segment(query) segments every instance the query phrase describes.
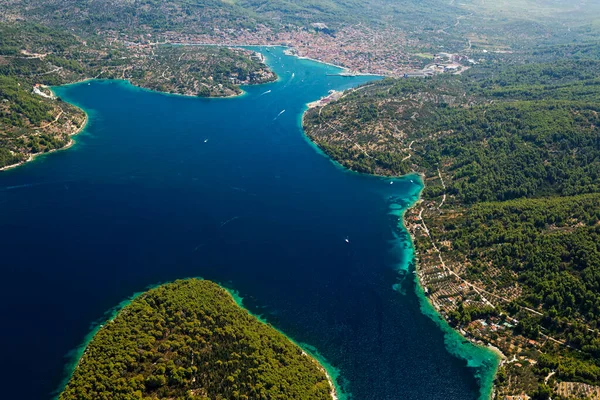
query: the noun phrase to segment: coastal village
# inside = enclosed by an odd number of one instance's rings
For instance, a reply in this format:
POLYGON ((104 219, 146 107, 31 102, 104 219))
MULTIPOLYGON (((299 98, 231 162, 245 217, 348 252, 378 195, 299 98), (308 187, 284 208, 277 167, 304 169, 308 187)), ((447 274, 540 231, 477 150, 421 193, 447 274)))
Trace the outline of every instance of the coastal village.
MULTIPOLYGON (((389 28, 381 30, 375 30, 359 25, 341 28, 333 35, 328 33, 327 24, 315 23, 312 29, 294 29, 277 33, 264 26, 259 26, 254 30, 215 29, 211 34, 191 34, 175 32, 166 32, 157 39, 148 34, 124 39, 127 44, 144 48, 151 48, 160 43, 196 45, 226 45, 230 46, 273 45, 289 47, 292 55, 312 59, 344 68, 348 75, 367 74, 394 77, 424 77, 442 73, 461 73, 479 61, 466 54, 454 54, 445 52, 415 53, 406 52, 407 47, 419 45, 415 41, 406 37, 401 31, 389 28)), ((123 37, 115 32, 102 32, 113 40, 123 40, 123 37)))

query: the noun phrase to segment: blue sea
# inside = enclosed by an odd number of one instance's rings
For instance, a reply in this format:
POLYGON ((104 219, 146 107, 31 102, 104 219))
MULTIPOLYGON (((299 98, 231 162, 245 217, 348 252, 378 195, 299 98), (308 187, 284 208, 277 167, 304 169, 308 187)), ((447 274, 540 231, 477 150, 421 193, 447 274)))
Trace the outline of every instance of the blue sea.
POLYGON ((416 175, 393 179, 362 175, 345 170, 322 154, 303 134, 300 117, 308 104, 333 90, 343 90, 377 78, 327 76, 340 70, 333 67, 284 55, 281 48, 260 48, 281 79, 271 84, 247 87, 243 96, 227 99, 203 99, 169 95, 142 90, 122 81, 92 81, 55 89, 60 97, 87 110, 89 123, 72 148, 39 157, 22 167, 0 173, 0 264, 1 364, 2 399, 52 399, 70 373, 79 347, 111 308, 150 285, 187 277, 204 277, 239 293, 246 308, 259 315, 323 361, 335 378, 342 397, 360 400, 415 399, 473 400, 487 397, 497 360, 492 353, 467 343, 435 315, 415 282, 412 245, 402 226, 401 212, 417 199, 423 184, 416 175))

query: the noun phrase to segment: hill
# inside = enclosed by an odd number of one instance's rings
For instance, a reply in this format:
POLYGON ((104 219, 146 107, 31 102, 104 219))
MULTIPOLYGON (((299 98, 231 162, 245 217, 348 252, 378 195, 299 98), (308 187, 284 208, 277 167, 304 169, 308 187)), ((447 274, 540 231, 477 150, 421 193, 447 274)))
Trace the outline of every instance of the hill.
POLYGON ((572 396, 600 391, 600 364, 598 360, 600 300, 597 295, 600 272, 600 141, 600 82, 597 76, 600 62, 593 57, 532 63, 488 63, 458 75, 445 75, 421 79, 387 79, 348 91, 325 106, 310 109, 303 118, 306 134, 332 157, 351 169, 383 175, 398 175, 413 171, 423 174, 425 185, 423 200, 404 216, 418 251, 418 277, 431 301, 450 323, 473 341, 498 347, 507 356, 497 376, 497 396, 572 396))
POLYGON ((212 399, 225 398, 248 399, 266 398, 275 399, 331 399, 333 390, 322 367, 282 334, 238 306, 228 292, 212 282, 195 279, 188 279, 160 286, 142 294, 121 310, 115 319, 106 323, 98 332, 89 344, 60 399, 160 398, 181 399, 212 399))
POLYGON ((600 27, 598 16, 600 5, 584 0, 565 3, 554 0, 506 0, 499 2, 428 0, 338 0, 316 1, 282 0, 271 1, 247 0, 220 1, 216 0, 89 0, 52 0, 41 2, 34 0, 8 0, 0 3, 0 21, 30 21, 71 31, 85 37, 101 37, 138 43, 151 42, 185 42, 253 44, 285 44, 297 49, 303 55, 342 65, 357 71, 398 75, 403 71, 421 68, 429 63, 437 52, 460 53, 475 59, 484 52, 520 52, 555 44, 592 43, 596 40, 600 27))

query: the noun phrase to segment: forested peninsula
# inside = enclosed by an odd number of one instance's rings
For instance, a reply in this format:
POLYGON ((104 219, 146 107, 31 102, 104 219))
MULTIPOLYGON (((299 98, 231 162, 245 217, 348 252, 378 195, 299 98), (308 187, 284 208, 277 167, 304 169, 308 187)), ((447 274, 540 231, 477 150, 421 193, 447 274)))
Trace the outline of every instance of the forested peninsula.
POLYGON ((246 49, 202 46, 179 46, 161 45, 147 41, 143 43, 128 43, 95 36, 81 37, 60 28, 53 28, 21 22, 17 23, 0 23, 0 170, 32 159, 35 155, 63 148, 71 143, 71 136, 81 131, 87 119, 83 111, 62 101, 53 94, 49 86, 66 84, 94 78, 99 79, 125 79, 137 86, 163 92, 202 97, 229 97, 242 93, 240 85, 265 83, 276 79, 276 75, 264 64, 262 56, 246 49))
POLYGON ((291 399, 306 400, 335 399, 335 391, 323 367, 277 330, 259 320, 237 305, 232 296, 224 289, 212 282, 198 279, 186 279, 156 287, 137 297, 121 310, 115 318, 102 326, 88 345, 64 391, 60 395, 59 399, 155 399, 162 398, 189 400, 230 399, 291 399))
POLYGON ((392 176, 418 171, 426 182, 421 201, 405 214, 405 222, 416 246, 418 278, 430 300, 451 325, 474 342, 497 347, 505 356, 496 377, 495 394, 499 399, 526 395, 534 399, 595 398, 600 394, 600 170, 600 81, 598 77, 600 48, 596 45, 553 46, 526 55, 489 55, 488 62, 459 75, 442 75, 431 78, 387 79, 344 92, 338 100, 308 110, 304 118, 305 133, 330 156, 348 168, 361 172, 392 176))

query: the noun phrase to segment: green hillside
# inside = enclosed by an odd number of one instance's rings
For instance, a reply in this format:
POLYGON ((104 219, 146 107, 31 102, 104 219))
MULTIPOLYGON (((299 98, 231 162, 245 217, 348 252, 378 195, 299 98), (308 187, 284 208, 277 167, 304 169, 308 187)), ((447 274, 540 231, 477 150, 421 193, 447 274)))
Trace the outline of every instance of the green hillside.
POLYGON ((230 399, 303 399, 307 400, 332 399, 332 389, 323 369, 285 336, 239 307, 228 292, 212 282, 195 279, 177 281, 152 289, 135 299, 121 311, 115 319, 106 323, 99 331, 88 346, 60 399, 183 399, 187 400, 230 399))
MULTIPOLYGON (((540 395, 546 391, 545 378, 554 371, 548 384, 553 391, 563 381, 585 392, 577 382, 600 386, 599 284, 600 268, 600 83, 598 76, 600 62, 592 57, 545 62, 535 54, 528 55, 534 63, 491 63, 473 68, 462 75, 445 75, 422 79, 387 79, 348 91, 340 100, 308 111, 303 121, 307 135, 334 159, 354 170, 385 175, 398 175, 413 171, 423 173, 425 184, 424 201, 407 213, 406 220, 419 253, 419 276, 437 309, 468 337, 498 346, 512 360, 500 369, 497 385, 499 395, 540 395), (453 273, 439 275, 442 269, 453 273)), ((561 47, 550 54, 560 54, 561 47)))

